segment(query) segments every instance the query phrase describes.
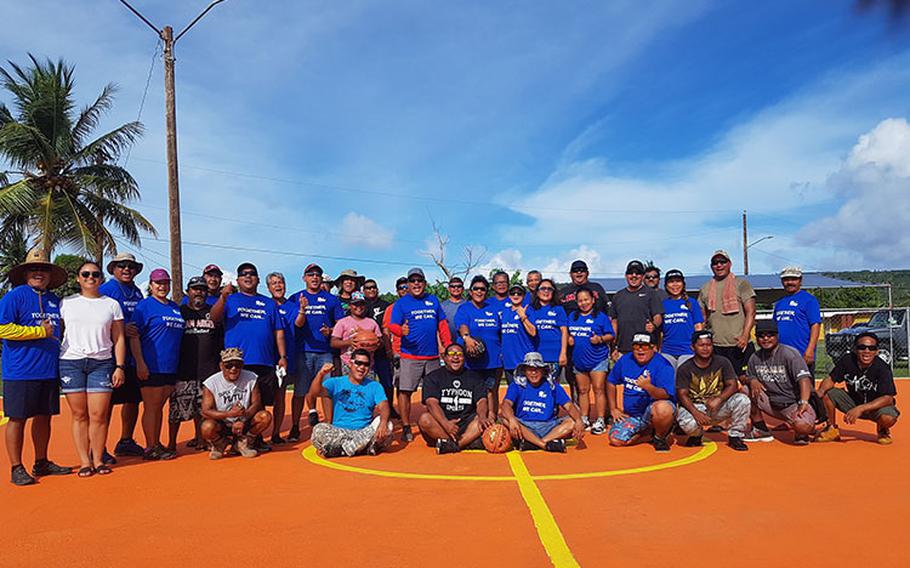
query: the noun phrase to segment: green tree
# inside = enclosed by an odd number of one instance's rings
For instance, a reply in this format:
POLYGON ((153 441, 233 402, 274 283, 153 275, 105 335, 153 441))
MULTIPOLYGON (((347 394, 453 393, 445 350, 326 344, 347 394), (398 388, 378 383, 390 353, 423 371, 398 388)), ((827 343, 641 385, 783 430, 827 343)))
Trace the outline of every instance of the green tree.
POLYGON ((55 257, 53 263, 65 269, 67 273, 67 280, 64 284, 54 291, 57 296, 63 298, 79 292, 80 290, 76 277, 79 269, 84 263, 86 259, 81 256, 69 254, 60 254, 55 257))
POLYGON ((94 139, 89 139, 102 117, 112 106, 116 85, 108 84, 91 104, 77 112, 74 97, 73 67, 66 65, 63 60, 41 62, 29 54, 32 64, 28 69, 8 61, 11 72, 0 66, 0 84, 11 97, 11 109, 0 102, 0 156, 11 168, 0 182, 0 239, 22 233, 32 244, 42 247, 49 255, 56 246, 62 245, 99 259, 106 253, 113 254, 117 250, 113 229, 134 245, 140 245, 140 231, 156 234, 151 222, 127 204, 140 198, 137 183, 127 170, 115 164, 118 157, 141 137, 144 127, 138 122, 127 123, 94 139))
POLYGON ((10 269, 16 265, 24 262, 28 251, 26 237, 20 232, 8 232, 10 233, 0 235, 0 296, 11 288, 7 276, 10 269))

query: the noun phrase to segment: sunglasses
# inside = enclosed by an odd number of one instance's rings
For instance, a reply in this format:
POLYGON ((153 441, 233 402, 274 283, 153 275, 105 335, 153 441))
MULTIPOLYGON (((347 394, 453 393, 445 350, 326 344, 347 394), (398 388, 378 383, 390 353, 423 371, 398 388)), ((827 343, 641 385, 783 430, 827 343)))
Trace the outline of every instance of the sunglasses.
POLYGON ((370 363, 369 361, 355 360, 353 362, 352 360, 352 365, 358 367, 369 367, 370 363))
POLYGON ((515 291, 513 291, 509 292, 509 295, 512 296, 523 296, 524 294, 524 292, 517 290, 515 291))
POLYGON ((655 275, 650 275, 643 277, 647 280, 659 280, 660 277, 655 275))
POLYGON ((859 344, 854 347, 855 352, 856 351, 877 351, 879 346, 875 345, 859 344))
POLYGON ((409 287, 405 284, 400 284, 402 285, 398 285, 397 288, 399 290, 405 290, 409 287))
POLYGON ((223 364, 226 369, 235 369, 243 367, 243 363, 234 361, 224 362, 223 364))
POLYGON ((309 277, 321 277, 322 273, 318 271, 312 271, 304 273, 304 276, 309 277))
POLYGON ((448 286, 449 288, 453 288, 460 289, 464 287, 463 284, 449 284, 448 286))
POLYGON ((239 273, 238 272, 238 277, 258 277, 258 272, 253 270, 246 270, 239 273))
POLYGON ((135 270, 135 264, 127 261, 123 261, 113 265, 117 268, 125 270, 135 270))
POLYGON ((711 265, 712 266, 721 266, 725 265, 729 263, 729 260, 723 259, 715 259, 717 260, 712 260, 711 265))
POLYGON ((87 278, 91 277, 96 279, 101 277, 102 273, 99 271, 83 271, 79 273, 82 278, 87 278))
POLYGON ((540 292, 551 292, 555 291, 555 288, 548 286, 542 286, 538 288, 539 293, 540 292))
POLYGON ((418 277, 413 277, 408 279, 409 284, 410 283, 424 283, 426 279, 418 277))
POLYGON ((449 357, 463 357, 464 355, 462 351, 458 350, 450 350, 452 351, 447 351, 446 350, 445 355, 449 357))
POLYGON ((761 332, 756 334, 757 339, 758 338, 764 338, 773 337, 777 335, 777 333, 771 332, 761 332))
POLYGON ((374 285, 367 285, 362 288, 365 290, 373 290, 378 289, 378 287, 374 285))
POLYGON ((484 287, 472 287, 471 290, 473 292, 486 292, 488 288, 484 287))

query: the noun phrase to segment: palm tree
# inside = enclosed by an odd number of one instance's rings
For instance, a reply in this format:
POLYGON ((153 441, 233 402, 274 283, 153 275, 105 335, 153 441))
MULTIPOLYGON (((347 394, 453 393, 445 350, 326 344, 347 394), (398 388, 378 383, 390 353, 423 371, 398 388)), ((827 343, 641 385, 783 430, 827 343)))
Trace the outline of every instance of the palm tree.
POLYGON ((89 142, 89 136, 98 125, 102 115, 111 108, 116 85, 108 84, 94 102, 77 113, 74 100, 73 67, 65 65, 64 60, 40 62, 29 54, 33 66, 25 69, 9 61, 11 72, 0 66, 0 84, 12 97, 12 110, 0 102, 0 158, 6 161, 10 170, 0 180, 0 242, 16 234, 25 235, 32 245, 41 246, 49 256, 56 246, 61 245, 99 259, 105 254, 114 254, 117 248, 115 238, 109 227, 134 245, 139 245, 141 230, 156 236, 156 230, 147 219, 127 204, 139 198, 138 184, 127 170, 117 165, 115 160, 142 135, 143 127, 139 122, 127 123, 89 142))

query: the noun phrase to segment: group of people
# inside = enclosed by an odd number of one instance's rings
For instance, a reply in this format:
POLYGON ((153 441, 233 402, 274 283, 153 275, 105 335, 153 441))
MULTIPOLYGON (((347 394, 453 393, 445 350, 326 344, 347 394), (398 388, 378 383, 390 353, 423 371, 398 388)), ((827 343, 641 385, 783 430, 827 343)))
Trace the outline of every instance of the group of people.
POLYGON ((793 266, 780 273, 785 296, 775 304, 773 319, 756 321, 755 294, 747 279, 732 275, 730 255, 720 249, 711 256, 712 278, 690 299, 682 271, 661 272, 636 260, 627 263, 625 287, 608 296, 581 260, 571 263, 569 284, 561 286, 538 271, 527 272, 525 284, 512 282, 505 271, 469 279, 450 278, 445 301, 427 292, 426 274, 416 266, 396 281, 396 302, 380 299, 378 283, 347 269, 332 281, 315 262, 303 270, 304 289, 289 295, 284 275, 273 272, 264 278, 268 295, 259 292, 260 274, 252 262, 236 267, 236 286, 223 282, 223 271, 213 263, 187 282, 182 304, 171 301, 171 276, 161 267, 150 272, 147 295, 135 283, 144 266, 128 253, 117 254, 104 268, 87 260, 75 274, 80 292, 62 299, 53 293, 68 277, 37 250, 7 275, 13 287, 0 301, 4 413, 10 418, 5 434, 13 484, 29 485, 39 476, 73 473, 47 458, 52 416, 59 413, 61 392, 69 404, 80 477, 110 474, 118 456, 140 456, 146 460, 174 460, 181 423, 192 422, 195 435, 186 445, 218 459, 232 452, 251 458, 277 445, 299 441, 305 408, 313 446, 326 458, 378 453, 392 440, 394 420, 400 422, 402 442, 414 441, 411 400, 420 387, 425 410, 416 419, 418 433, 441 454, 479 446, 481 434, 497 421, 509 428, 517 449, 565 452, 566 440, 607 433, 610 445, 624 446, 648 439, 657 451, 668 451, 674 433, 687 446, 700 446, 705 430, 724 427, 732 450, 748 450, 745 442, 773 440, 766 415, 793 429, 795 444, 839 440, 836 412, 849 424, 861 419, 875 421, 880 444, 891 443, 890 429, 899 417, 891 368, 877 357, 878 337, 862 334, 816 390, 813 372, 821 321, 817 299, 801 288, 802 272, 793 266), (25 424, 30 419, 36 460, 30 473, 22 463, 25 424), (120 406, 121 432, 112 454, 105 448, 113 407, 120 406), (292 386, 290 430, 283 432, 288 387, 292 386), (140 406, 145 446, 134 441, 140 406), (166 416, 168 440, 161 441, 166 416), (509 386, 500 400, 501 382, 509 386))

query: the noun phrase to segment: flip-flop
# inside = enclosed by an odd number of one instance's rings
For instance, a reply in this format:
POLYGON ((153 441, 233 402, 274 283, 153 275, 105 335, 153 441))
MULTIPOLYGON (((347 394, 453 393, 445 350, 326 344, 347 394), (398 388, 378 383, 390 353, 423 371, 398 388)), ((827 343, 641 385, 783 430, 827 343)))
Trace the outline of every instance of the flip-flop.
POLYGON ((87 466, 82 468, 77 471, 77 476, 81 478, 85 478, 90 477, 96 473, 96 470, 92 467, 87 466))
POLYGON ((113 470, 106 464, 102 464, 102 465, 96 467, 95 469, 95 473, 99 475, 106 475, 111 474, 113 470))

